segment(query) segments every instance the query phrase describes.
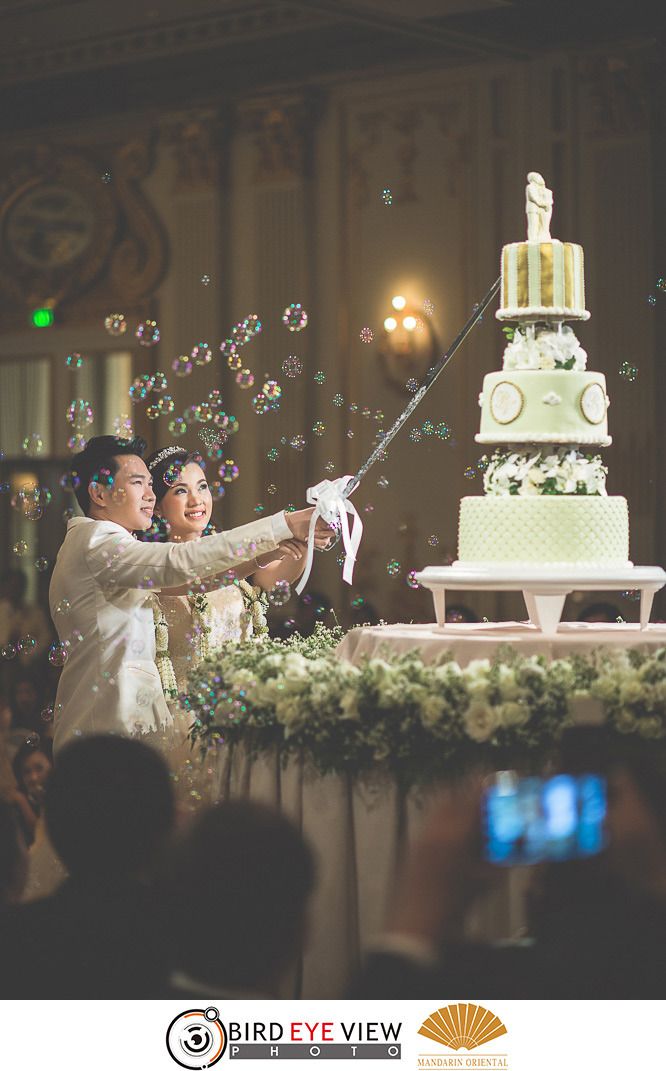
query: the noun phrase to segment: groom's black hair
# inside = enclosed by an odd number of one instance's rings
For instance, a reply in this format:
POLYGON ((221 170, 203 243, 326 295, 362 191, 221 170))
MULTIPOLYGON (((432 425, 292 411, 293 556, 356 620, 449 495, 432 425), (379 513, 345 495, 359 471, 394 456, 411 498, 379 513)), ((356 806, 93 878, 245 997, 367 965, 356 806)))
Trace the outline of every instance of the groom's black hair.
POLYGON ((135 437, 129 440, 110 435, 91 437, 82 451, 75 455, 70 466, 72 485, 78 503, 84 514, 88 515, 90 507, 89 484, 93 482, 110 483, 118 470, 118 464, 115 458, 119 455, 137 455, 141 457, 146 449, 147 443, 142 437, 135 437))

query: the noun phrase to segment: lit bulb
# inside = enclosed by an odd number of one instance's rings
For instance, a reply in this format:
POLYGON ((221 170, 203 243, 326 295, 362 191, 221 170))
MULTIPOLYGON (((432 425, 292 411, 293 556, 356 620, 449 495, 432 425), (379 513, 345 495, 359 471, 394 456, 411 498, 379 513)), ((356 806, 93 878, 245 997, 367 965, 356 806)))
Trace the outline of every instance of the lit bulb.
POLYGON ((402 322, 404 328, 408 331, 412 331, 416 328, 417 321, 415 317, 411 315, 407 315, 409 316, 404 317, 402 322))
POLYGON ((399 311, 405 308, 406 302, 405 296, 397 295, 392 298, 392 304, 393 308, 399 311))
POLYGON ((391 317, 387 317, 384 321, 384 328, 387 332, 391 332, 395 330, 397 326, 397 322, 395 318, 391 317))

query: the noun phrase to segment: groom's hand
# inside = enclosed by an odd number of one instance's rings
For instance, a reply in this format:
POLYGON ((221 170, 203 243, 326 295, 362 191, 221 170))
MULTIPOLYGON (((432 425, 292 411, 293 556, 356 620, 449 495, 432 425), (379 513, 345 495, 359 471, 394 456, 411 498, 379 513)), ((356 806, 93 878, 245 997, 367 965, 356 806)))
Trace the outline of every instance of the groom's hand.
MULTIPOLYGON (((285 519, 295 539, 306 543, 308 539, 309 527, 311 518, 314 512, 314 507, 310 507, 303 510, 285 513, 285 519)), ((332 538, 332 531, 329 525, 319 517, 315 529, 315 546, 319 548, 326 547, 332 538)))

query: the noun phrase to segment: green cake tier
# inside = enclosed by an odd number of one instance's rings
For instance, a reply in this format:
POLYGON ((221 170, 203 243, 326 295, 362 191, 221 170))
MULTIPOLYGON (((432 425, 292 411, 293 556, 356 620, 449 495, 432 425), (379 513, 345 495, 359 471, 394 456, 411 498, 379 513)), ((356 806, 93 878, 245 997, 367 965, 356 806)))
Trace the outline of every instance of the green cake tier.
POLYGON ((629 553, 629 530, 627 501, 619 496, 554 495, 529 497, 513 496, 464 497, 460 508, 458 560, 464 564, 525 563, 560 566, 585 565, 591 568, 612 565, 627 565, 629 553))
POLYGON ((478 443, 562 443, 609 445, 612 441, 608 434, 607 415, 608 400, 604 375, 599 372, 552 370, 520 370, 493 372, 484 377, 482 393, 480 397, 481 411, 480 431, 475 438, 478 443))

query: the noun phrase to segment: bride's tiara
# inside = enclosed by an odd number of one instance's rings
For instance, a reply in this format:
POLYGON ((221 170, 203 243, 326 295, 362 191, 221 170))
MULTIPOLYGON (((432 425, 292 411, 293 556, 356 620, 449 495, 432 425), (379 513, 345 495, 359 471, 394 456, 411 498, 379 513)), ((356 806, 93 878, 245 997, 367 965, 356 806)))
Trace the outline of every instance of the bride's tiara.
POLYGON ((183 453, 185 452, 182 447, 173 445, 168 447, 167 447, 158 453, 152 460, 148 466, 150 472, 152 472, 157 465, 169 457, 177 453, 183 453))

